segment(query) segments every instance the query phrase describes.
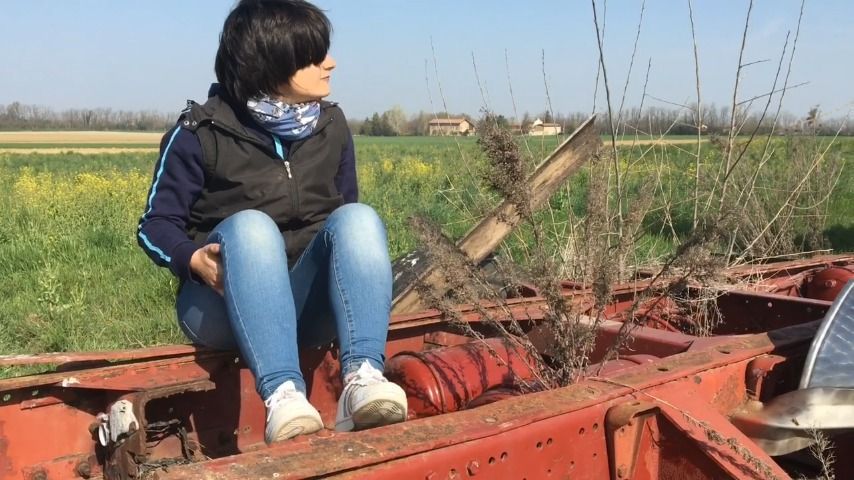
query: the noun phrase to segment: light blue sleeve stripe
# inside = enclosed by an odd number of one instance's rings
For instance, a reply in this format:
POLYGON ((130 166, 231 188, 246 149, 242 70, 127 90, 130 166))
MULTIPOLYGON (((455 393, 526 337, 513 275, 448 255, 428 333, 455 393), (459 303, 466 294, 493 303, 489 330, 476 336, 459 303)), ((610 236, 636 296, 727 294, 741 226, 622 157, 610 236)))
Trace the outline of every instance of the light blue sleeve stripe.
POLYGON ((176 127, 168 142, 160 159, 160 165, 154 181, 152 187, 148 200, 148 204, 146 210, 143 215, 143 220, 149 214, 153 206, 153 199, 154 199, 159 181, 163 172, 167 156, 173 142, 177 135, 181 131, 181 127, 176 127))
POLYGON ((152 244, 148 238, 143 232, 139 232, 138 235, 143 241, 146 247, 151 251, 155 253, 163 260, 167 263, 171 263, 171 257, 167 256, 163 251, 152 244))

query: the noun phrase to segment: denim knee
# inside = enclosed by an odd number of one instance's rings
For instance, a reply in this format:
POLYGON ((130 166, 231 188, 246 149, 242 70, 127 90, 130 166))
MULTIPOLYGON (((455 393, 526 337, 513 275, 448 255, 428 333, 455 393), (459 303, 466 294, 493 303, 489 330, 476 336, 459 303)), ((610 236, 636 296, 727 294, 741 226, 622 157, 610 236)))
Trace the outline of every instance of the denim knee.
POLYGON ((374 239, 386 241, 386 232, 383 222, 375 210, 370 206, 360 203, 350 203, 342 206, 333 211, 328 218, 326 224, 326 229, 330 231, 339 239, 357 239, 361 244, 366 240, 374 239))
POLYGON ((240 247, 258 251, 264 251, 270 248, 284 249, 284 241, 276 223, 266 213, 256 210, 244 210, 234 214, 227 218, 216 227, 209 238, 209 241, 232 244, 238 243, 240 247))

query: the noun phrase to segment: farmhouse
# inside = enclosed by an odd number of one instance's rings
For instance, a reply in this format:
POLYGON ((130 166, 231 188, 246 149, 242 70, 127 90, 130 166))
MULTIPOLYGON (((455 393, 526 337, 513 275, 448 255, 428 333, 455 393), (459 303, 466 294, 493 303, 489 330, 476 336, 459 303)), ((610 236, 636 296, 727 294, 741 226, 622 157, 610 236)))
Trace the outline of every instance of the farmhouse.
POLYGON ((471 122, 464 118, 439 118, 428 121, 428 134, 432 136, 437 135, 468 135, 473 133, 474 128, 471 122))
POLYGON ((537 118, 531 125, 528 130, 528 134, 532 136, 558 135, 562 133, 562 125, 555 123, 544 123, 541 119, 537 118))

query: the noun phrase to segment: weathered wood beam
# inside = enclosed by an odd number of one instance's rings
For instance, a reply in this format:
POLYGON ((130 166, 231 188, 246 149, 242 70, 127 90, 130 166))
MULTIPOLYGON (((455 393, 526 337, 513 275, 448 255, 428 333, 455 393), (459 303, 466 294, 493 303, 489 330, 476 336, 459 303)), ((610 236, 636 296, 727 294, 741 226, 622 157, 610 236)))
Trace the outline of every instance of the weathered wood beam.
MULTIPOLYGON (((530 204, 532 211, 536 211, 575 173, 597 152, 601 144, 601 139, 594 124, 595 116, 591 116, 581 125, 538 166, 526 181, 526 188, 530 193, 530 204)), ((520 217, 516 207, 512 202, 505 200, 475 226, 457 243, 457 247, 470 259, 475 263, 479 263, 493 251, 519 223, 520 217)), ((392 313, 397 314, 418 311, 425 308, 415 288, 419 281, 435 287, 441 289, 444 284, 441 273, 429 266, 394 297, 392 304, 392 313)))

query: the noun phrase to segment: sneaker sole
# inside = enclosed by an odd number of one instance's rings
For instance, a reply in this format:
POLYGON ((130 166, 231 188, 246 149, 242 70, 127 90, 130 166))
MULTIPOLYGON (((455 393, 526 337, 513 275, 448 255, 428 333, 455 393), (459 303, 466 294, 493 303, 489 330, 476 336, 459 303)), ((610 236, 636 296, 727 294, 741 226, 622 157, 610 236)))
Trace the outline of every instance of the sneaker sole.
POLYGON ((406 419, 406 407, 395 401, 386 399, 371 401, 353 412, 352 419, 353 429, 357 430, 365 429, 402 422, 406 419))
POLYGON ((273 441, 274 442, 286 440, 302 434, 309 434, 317 432, 323 428, 322 422, 319 422, 317 418, 310 416, 305 416, 303 417, 298 417, 292 420, 280 427, 273 441))

